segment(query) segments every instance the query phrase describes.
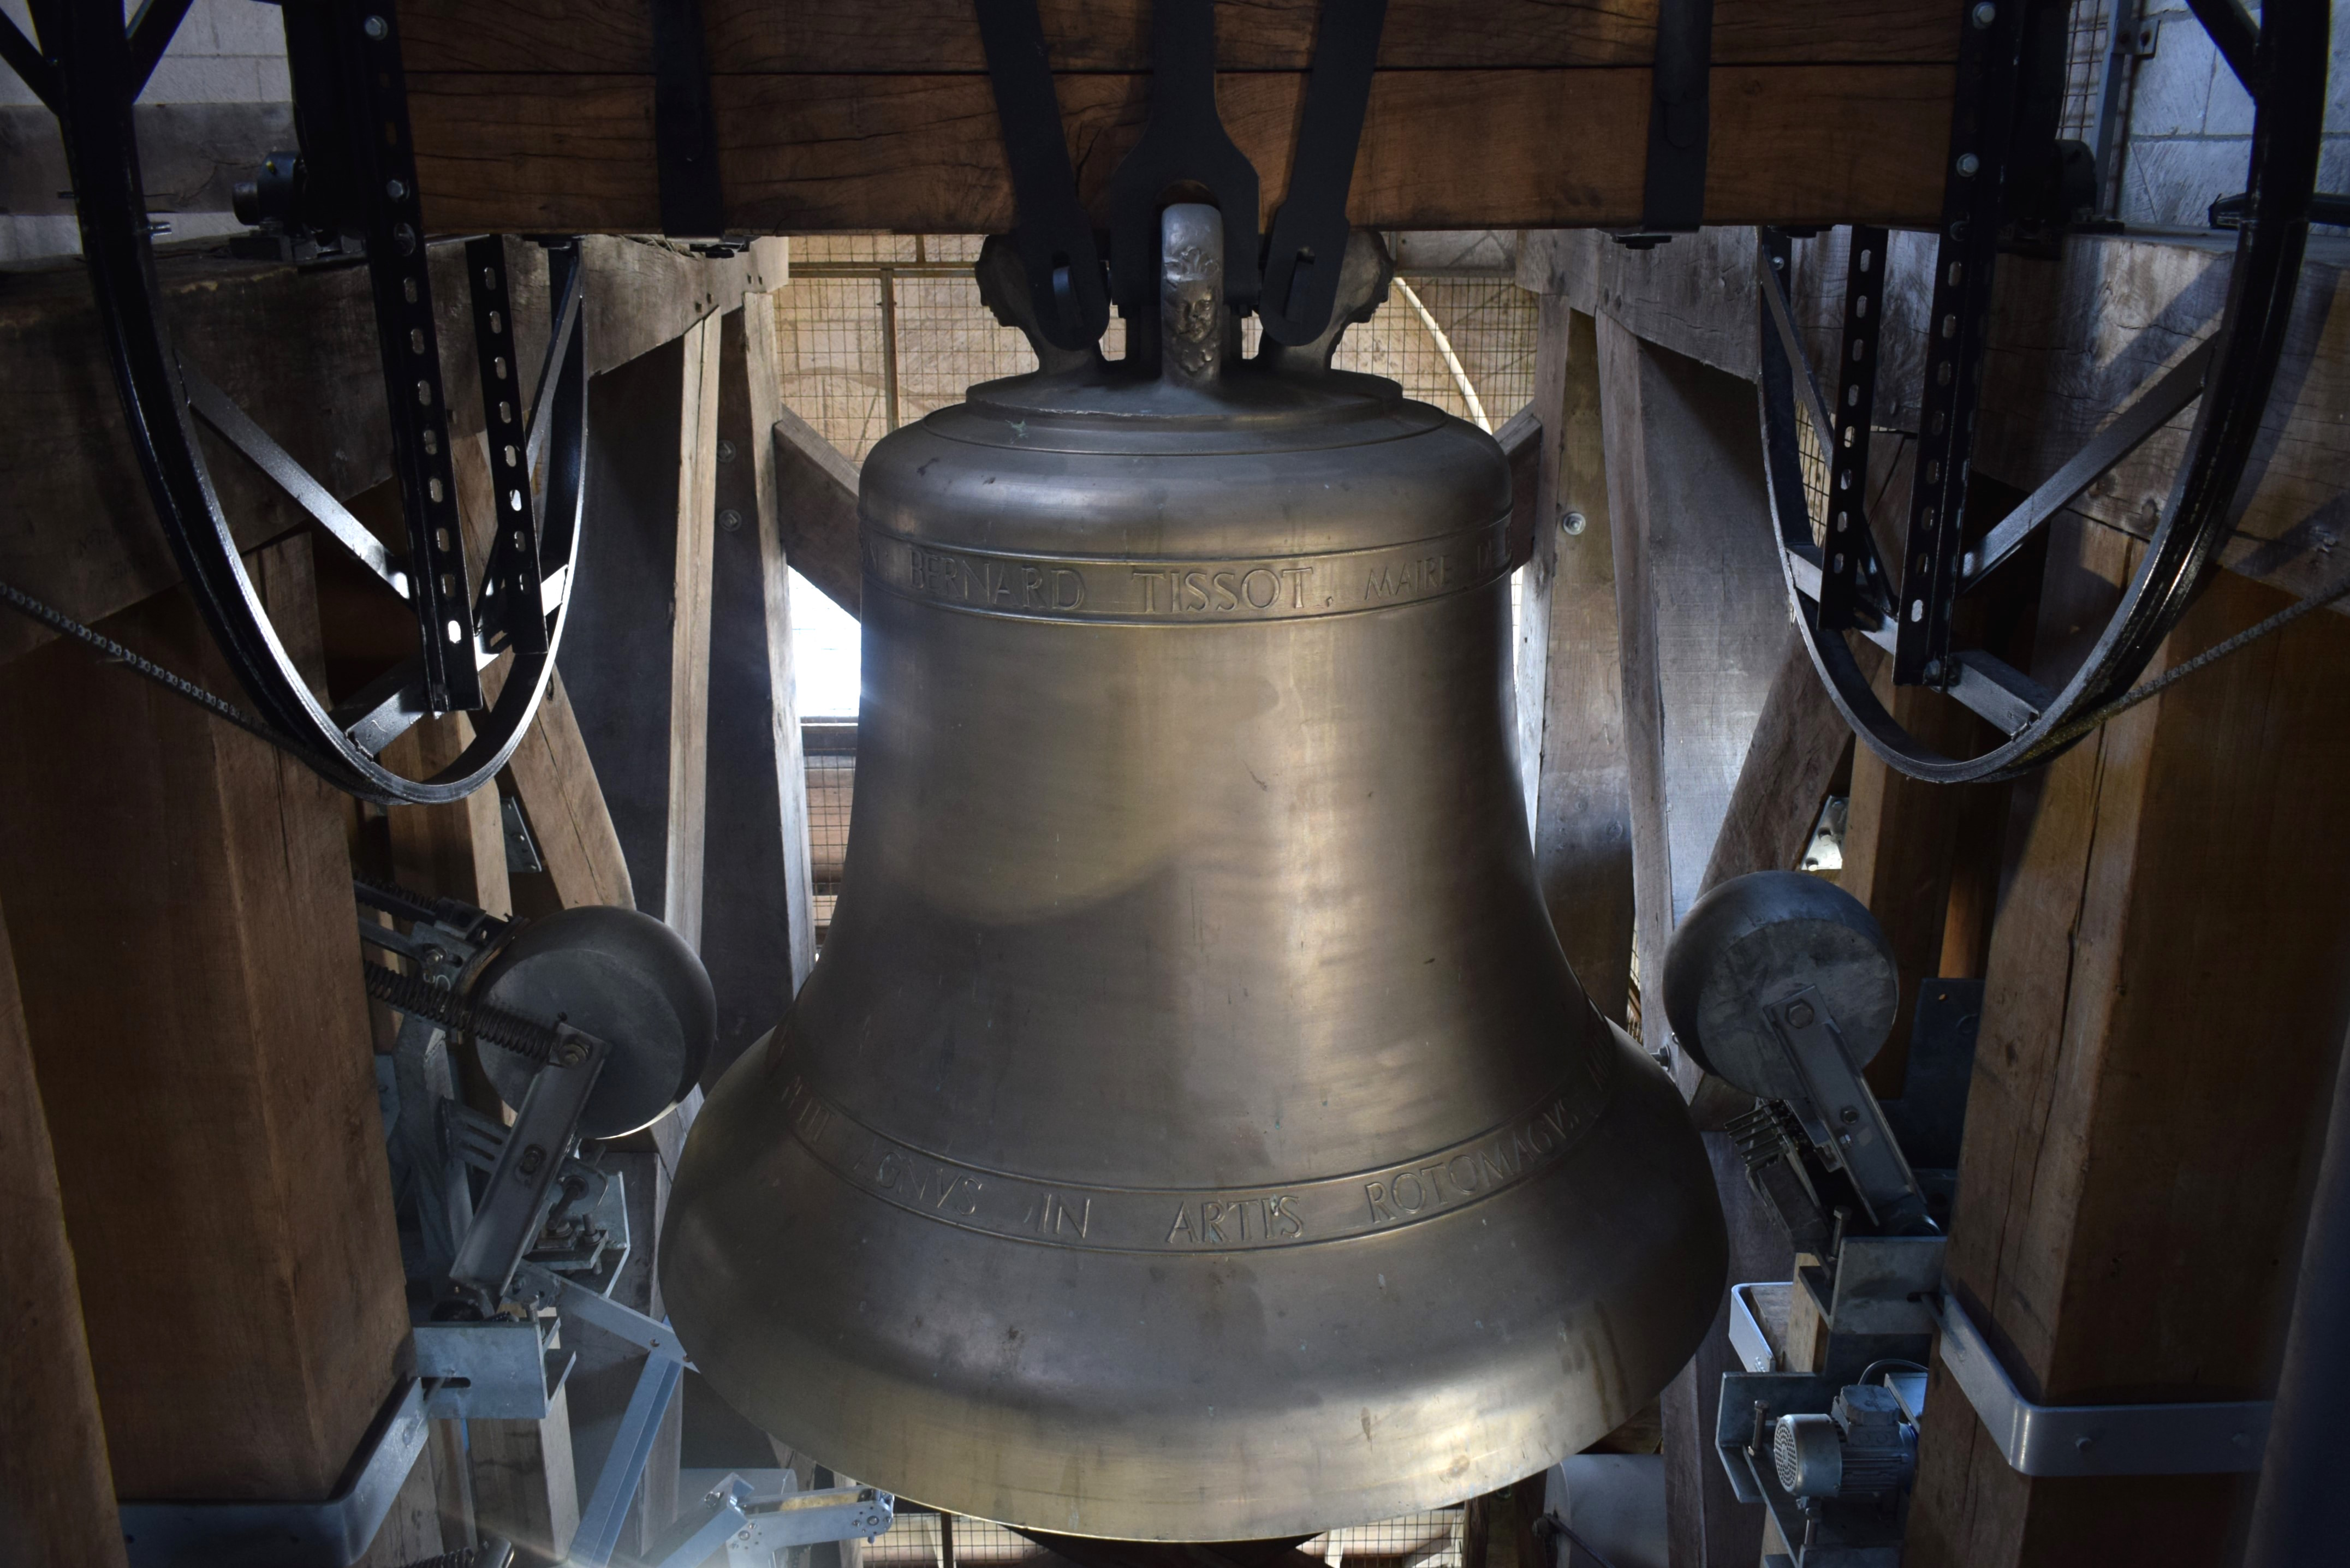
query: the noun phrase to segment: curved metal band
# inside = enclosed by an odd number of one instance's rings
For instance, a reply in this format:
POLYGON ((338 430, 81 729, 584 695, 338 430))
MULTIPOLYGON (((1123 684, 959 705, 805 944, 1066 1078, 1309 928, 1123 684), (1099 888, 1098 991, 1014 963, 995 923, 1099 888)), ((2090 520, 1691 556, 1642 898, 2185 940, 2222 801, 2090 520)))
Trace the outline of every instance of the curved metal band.
MULTIPOLYGON (((2072 679, 2004 743, 1972 759, 1953 759, 1924 744, 1896 722, 1871 687, 1843 633, 1821 631, 1815 603, 1800 579, 1798 559, 1812 539, 1794 429, 1797 369, 1782 347, 1766 303, 1759 306, 1762 363, 1759 411, 1784 581, 1794 619, 1832 701, 1858 736, 1894 768, 1930 782, 1987 782, 2013 777, 2051 761, 2082 739, 2069 725, 2125 694, 2194 600, 2203 574, 2233 531, 2233 503, 2259 434, 2293 304, 2315 184, 2330 21, 2324 5, 2276 6, 2264 11, 2257 56, 2261 78, 2246 219, 2241 227, 2215 357, 2204 384, 2188 452, 2169 500, 2118 607, 2072 679)), ((1767 245, 1758 247, 1758 273, 1770 274, 1767 245)), ((1760 275, 1761 292, 1775 287, 1775 278, 1760 275)))
POLYGON ((1061 1183, 945 1158, 863 1125, 795 1075, 782 1088, 782 1106, 795 1140, 840 1180, 885 1203, 942 1223, 1013 1240, 1080 1250, 1155 1253, 1225 1252, 1301 1246, 1384 1233, 1462 1210, 1542 1174, 1565 1158, 1607 1110, 1619 1074, 1616 1052, 1598 1051, 1576 1073, 1509 1120, 1448 1147, 1357 1172, 1286 1183, 1157 1189, 1061 1183))
POLYGON ((1199 625, 1296 619, 1387 608, 1476 589, 1505 576, 1510 564, 1506 515, 1481 527, 1430 539, 1365 550, 1294 556, 1225 559, 1060 557, 950 548, 907 538, 867 525, 860 533, 867 583, 910 599, 951 609, 1020 618, 1081 623, 1199 625))

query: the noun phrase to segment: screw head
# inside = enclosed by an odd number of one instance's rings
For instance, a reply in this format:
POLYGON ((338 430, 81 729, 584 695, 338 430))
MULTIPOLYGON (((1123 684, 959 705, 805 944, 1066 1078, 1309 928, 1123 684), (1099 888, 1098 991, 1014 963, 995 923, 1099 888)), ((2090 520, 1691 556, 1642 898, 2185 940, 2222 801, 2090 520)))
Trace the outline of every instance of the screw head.
POLYGON ((404 199, 408 192, 407 188, 401 181, 395 179, 386 182, 386 194, 390 200, 397 201, 404 199))
POLYGON ((742 526, 743 519, 738 510, 727 509, 720 513, 717 519, 720 527, 730 534, 738 532, 742 526))
POLYGON ((1814 1023, 1815 1016, 1814 1011, 1808 1002, 1797 1002, 1787 1010, 1788 1022, 1797 1028, 1807 1027, 1814 1023))
POLYGON ((1578 536, 1584 533, 1587 525, 1587 520, 1585 514, 1578 511, 1567 511, 1562 518, 1562 528, 1569 536, 1578 536))
POLYGON ((1997 17, 1996 6, 1988 0, 1973 6, 1970 16, 1971 24, 1979 29, 1990 27, 1997 17))
POLYGON ((1957 171, 1962 176, 1970 177, 1978 172, 1981 166, 1980 160, 1976 154, 1970 152, 1960 155, 1956 161, 1957 171))
POLYGON ((381 41, 389 36, 389 24, 382 16, 369 16, 363 22, 363 32, 369 40, 381 41))
POLYGON ((1840 1114, 1842 1121, 1847 1126, 1856 1124, 1862 1116, 1856 1107, 1848 1106, 1843 1108, 1840 1114))
POLYGON ((1928 661, 1922 672, 1927 682, 1938 682, 1942 677, 1942 665, 1940 660, 1933 659, 1928 661))
POLYGON ((716 459, 721 462, 730 462, 735 460, 736 448, 730 440, 721 439, 716 445, 716 459))

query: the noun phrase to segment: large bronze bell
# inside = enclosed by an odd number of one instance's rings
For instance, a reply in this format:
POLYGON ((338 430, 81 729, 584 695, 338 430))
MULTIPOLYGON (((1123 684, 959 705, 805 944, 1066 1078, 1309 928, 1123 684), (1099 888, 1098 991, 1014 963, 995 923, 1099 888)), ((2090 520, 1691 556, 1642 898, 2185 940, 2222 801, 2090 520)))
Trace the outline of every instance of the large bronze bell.
POLYGON ((1638 1411, 1682 1366, 1712 1320, 1726 1269, 1723 1228, 1700 1141, 1667 1075, 1591 1008, 1563 958, 1537 891, 1513 757, 1506 465, 1492 439, 1371 378, 1327 371, 1320 352, 1235 364, 1211 207, 1169 209, 1158 355, 991 383, 881 442, 864 467, 864 688, 855 832, 827 949, 785 1022, 723 1078, 691 1133, 669 1210, 660 1274, 672 1321, 702 1375, 743 1415, 837 1471, 941 1508, 1048 1532, 1140 1540, 1293 1537, 1467 1497, 1541 1470, 1638 1411))

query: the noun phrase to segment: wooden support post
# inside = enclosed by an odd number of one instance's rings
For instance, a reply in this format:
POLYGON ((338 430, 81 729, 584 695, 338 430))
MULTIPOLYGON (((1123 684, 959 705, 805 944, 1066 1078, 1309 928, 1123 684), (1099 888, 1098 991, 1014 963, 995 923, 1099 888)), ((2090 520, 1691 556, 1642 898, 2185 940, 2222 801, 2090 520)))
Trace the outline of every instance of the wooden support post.
POLYGON ((579 1500, 571 1444, 568 1388, 558 1389, 546 1416, 538 1419, 478 1419, 467 1423, 476 1520, 483 1536, 502 1535, 515 1545, 518 1562, 531 1568, 554 1568, 567 1555, 579 1524, 579 1500))
POLYGON ((686 333, 679 434, 675 567, 672 578, 669 762, 662 918, 693 948, 700 948, 706 841, 705 798, 712 577, 715 523, 716 450, 722 357, 719 317, 707 316, 686 333))
POLYGON ((777 403, 773 429, 776 509, 781 545, 793 568, 854 617, 861 615, 862 569, 858 522, 858 469, 843 452, 786 406, 777 403))
MULTIPOLYGON (((514 913, 497 790, 485 786, 462 801, 436 805, 391 805, 387 812, 392 875, 399 884, 463 900, 502 918, 514 913)), ((472 725, 464 714, 455 713, 418 722, 384 751, 384 764, 412 777, 427 777, 454 762, 473 739, 472 725)))
POLYGON ((559 670, 552 680, 531 727, 506 764, 559 905, 608 905, 634 908, 636 901, 629 867, 577 715, 559 670))
POLYGON ((33 1568, 119 1568, 126 1560, 87 1339, 78 1279, 5 924, 0 924, 0 1317, 9 1327, 0 1341, 0 1401, 9 1436, 0 1443, 0 1562, 33 1568))
MULTIPOLYGON (((0 670, 0 897, 17 916, 11 939, 83 1296, 90 1354, 119 1495, 130 1498, 322 1498, 329 1494, 389 1394, 409 1324, 380 1121, 340 797, 302 764, 157 687, 92 659, 78 645, 51 644, 0 670)), ((221 691, 234 688, 192 608, 176 593, 109 621, 109 633, 221 691)))
POLYGON ((711 607, 720 354, 718 321, 707 317, 681 337, 590 383, 589 558, 578 575, 563 657, 569 702, 610 817, 638 908, 659 914, 697 946, 702 911, 711 607))
MULTIPOLYGON (((1948 1276, 2029 1397, 2055 1404, 2270 1397, 2331 1082, 2350 1009, 2350 625, 2318 614, 2199 672, 2095 733, 2032 782, 2037 796, 1994 930, 1948 1260, 1948 1276)), ((1918 1568, 1992 1568, 2094 1562, 2216 1564, 2226 1561, 2256 1478, 2247 1475, 2030 1480, 2011 1470, 1939 1362, 1925 1418, 1907 1561, 1918 1568)), ((2043 648, 2103 624, 2138 546, 2117 533, 2059 517, 2041 624, 2043 648)), ((2287 604, 2280 592, 2224 574, 2214 577, 2148 671, 2171 667, 2287 604)))
POLYGON ((1520 685, 1522 754, 1532 761, 1531 805, 1536 868, 1554 927, 1579 981, 1603 1015, 1622 1023, 1627 1015, 1634 914, 1631 810, 1626 755, 1614 551, 1603 444, 1596 324, 1555 294, 1539 302, 1535 405, 1544 419, 1528 562, 1521 591, 1520 685))
MULTIPOLYGON (((1636 338, 1614 319, 1602 315, 1596 329, 1620 637, 1625 732, 1630 788, 1638 961, 1644 996, 1654 994, 1672 929, 1697 895, 1772 684, 1782 667, 1787 634, 1783 585, 1761 464, 1752 385, 1636 338)), ((1669 1045, 1660 1006, 1642 1006, 1642 1039, 1653 1050, 1669 1045)), ((1678 1051, 1672 1066, 1686 1094, 1694 1094, 1699 1074, 1678 1051)))
POLYGON ((710 860, 704 895, 707 916, 702 950, 719 1000, 719 1040, 704 1081, 712 1082, 743 1050, 780 1019, 814 961, 806 777, 794 695, 788 569, 775 516, 775 444, 771 434, 779 408, 772 296, 755 294, 723 319, 717 495, 721 520, 713 584, 707 805, 710 836, 725 848, 710 860))

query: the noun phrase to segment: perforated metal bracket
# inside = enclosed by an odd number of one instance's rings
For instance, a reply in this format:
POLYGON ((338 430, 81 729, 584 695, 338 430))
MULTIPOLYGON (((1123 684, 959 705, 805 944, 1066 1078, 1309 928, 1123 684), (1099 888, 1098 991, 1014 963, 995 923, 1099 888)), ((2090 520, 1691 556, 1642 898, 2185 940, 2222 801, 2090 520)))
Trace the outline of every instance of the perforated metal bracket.
POLYGON ((396 1389, 360 1444, 343 1485, 326 1501, 293 1502, 216 1501, 122 1501, 118 1508, 130 1568, 191 1568, 197 1564, 235 1563, 255 1568, 347 1568, 365 1555, 422 1449, 428 1430, 422 1384, 411 1378, 396 1389))
POLYGON ((2273 1407, 2272 1401, 2057 1406, 2036 1404, 2023 1397, 2012 1376, 1955 1296, 1945 1293, 1937 1304, 1942 1360, 2011 1467, 2024 1475, 2056 1477, 2189 1474, 2253 1471, 2261 1468, 2273 1407))

